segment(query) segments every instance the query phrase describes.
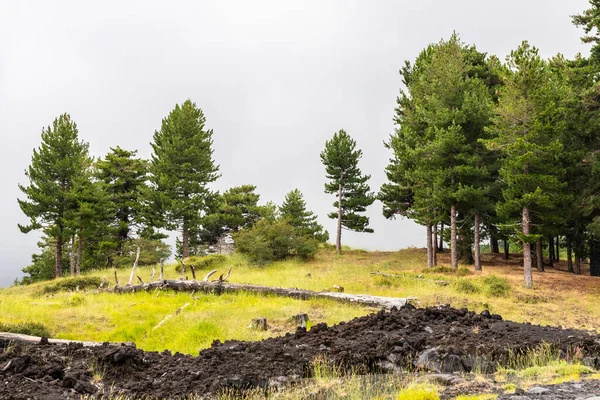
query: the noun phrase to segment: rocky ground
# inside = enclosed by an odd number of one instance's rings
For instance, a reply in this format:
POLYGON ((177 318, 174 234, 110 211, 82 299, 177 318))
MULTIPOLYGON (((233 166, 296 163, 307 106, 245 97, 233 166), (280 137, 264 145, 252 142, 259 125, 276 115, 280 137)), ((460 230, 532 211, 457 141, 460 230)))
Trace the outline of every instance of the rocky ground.
MULTIPOLYGON (((112 391, 133 397, 182 398, 193 393, 203 395, 224 390, 244 390, 252 387, 277 388, 298 380, 311 377, 313 360, 317 357, 324 357, 331 362, 358 373, 403 371, 408 367, 437 373, 468 372, 474 369, 492 372, 497 364, 507 363, 509 352, 521 353, 545 343, 557 346, 565 357, 574 352, 585 356, 585 363, 600 367, 600 338, 587 332, 503 321, 501 317, 485 312, 481 314, 445 307, 417 308, 407 306, 373 314, 331 327, 321 324, 312 327, 309 331, 299 328, 296 333, 257 342, 228 341, 224 343, 216 341, 211 348, 201 351, 197 357, 180 354, 145 352, 130 346, 114 346, 84 347, 80 345, 16 345, 0 342, 0 399, 53 399, 78 398, 80 394, 100 394, 112 391)), ((499 398, 516 400, 559 399, 576 399, 600 395, 597 381, 580 382, 581 388, 570 384, 560 388, 563 397, 551 395, 542 386, 537 393, 519 393, 499 398)))

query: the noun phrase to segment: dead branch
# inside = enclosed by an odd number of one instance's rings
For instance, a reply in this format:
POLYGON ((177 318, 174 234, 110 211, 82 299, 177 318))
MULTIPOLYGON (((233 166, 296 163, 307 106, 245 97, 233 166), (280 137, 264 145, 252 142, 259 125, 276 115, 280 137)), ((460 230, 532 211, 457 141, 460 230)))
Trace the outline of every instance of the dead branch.
MULTIPOLYGON (((34 344, 38 344, 42 341, 42 337, 20 334, 5 332, 0 332, 0 340, 7 341, 11 341, 17 343, 34 344)), ((103 346, 103 343, 99 342, 93 342, 72 340, 58 339, 47 339, 48 344, 58 344, 81 343, 85 347, 103 346)), ((125 345, 134 345, 134 343, 130 342, 126 342, 125 345)), ((120 343, 109 343, 115 345, 120 345, 120 343)))
POLYGON ((226 277, 222 277, 222 274, 219 278, 219 281, 224 282, 227 280, 230 275, 232 268, 231 266, 228 272, 225 276, 226 277))
POLYGON ((8 362, 2 369, 3 372, 7 371, 10 367, 12 363, 13 360, 12 359, 8 361, 8 362))
POLYGON ((140 255, 140 248, 138 245, 137 249, 136 258, 133 265, 132 270, 127 286, 131 286, 132 284, 134 275, 136 270, 140 255))
POLYGON ((216 269, 211 271, 203 278, 202 282, 208 282, 208 280, 211 276, 217 272, 217 270, 216 269))
POLYGON ((151 329, 154 330, 155 330, 162 326, 162 325, 175 315, 177 315, 183 311, 186 307, 190 305, 189 301, 188 303, 186 303, 177 309, 174 314, 169 314, 155 326, 151 329))
POLYGON ((190 265, 190 269, 192 273, 192 276, 193 280, 197 280, 196 279, 195 269, 193 265, 190 265))
POLYGON ((164 261, 162 258, 160 261, 160 272, 159 281, 161 281, 163 280, 164 266, 164 261))
POLYGON ((154 281, 155 273, 155 269, 156 271, 155 265, 153 265, 151 279, 150 277, 150 282, 153 282, 154 281))
POLYGON ((142 283, 140 284, 145 284, 145 283, 139 275, 137 276, 138 280, 142 283))
POLYGON ((115 268, 114 273, 116 284, 116 286, 119 286, 119 281, 117 276, 117 272, 115 268))

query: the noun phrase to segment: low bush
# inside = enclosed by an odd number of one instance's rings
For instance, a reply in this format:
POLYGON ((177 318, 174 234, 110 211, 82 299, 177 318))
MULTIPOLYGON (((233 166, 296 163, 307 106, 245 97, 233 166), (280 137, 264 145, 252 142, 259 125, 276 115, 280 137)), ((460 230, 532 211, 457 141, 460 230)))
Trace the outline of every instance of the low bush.
POLYGON ((62 291, 71 291, 87 289, 97 289, 101 283, 101 279, 99 277, 89 276, 80 276, 82 277, 65 278, 57 281, 56 283, 50 284, 44 287, 44 293, 56 293, 62 291))
POLYGON ((511 289, 511 285, 506 279, 491 275, 486 277, 483 279, 484 289, 485 293, 489 296, 494 297, 505 297, 510 293, 511 289))
POLYGON ((460 293, 471 294, 479 293, 481 289, 477 286, 470 280, 463 278, 462 279, 458 279, 454 284, 455 289, 460 293))
POLYGON ((0 323, 0 332, 8 332, 27 335, 43 337, 50 337, 50 333, 49 329, 40 323, 26 322, 27 323, 12 324, 8 324, 0 323))
POLYGON ((236 250, 243 254, 247 255, 252 262, 262 264, 293 257, 298 257, 304 259, 312 258, 317 251, 319 246, 318 241, 311 237, 304 234, 298 229, 289 224, 286 220, 271 220, 263 219, 258 222, 251 228, 237 233, 234 237, 236 250))

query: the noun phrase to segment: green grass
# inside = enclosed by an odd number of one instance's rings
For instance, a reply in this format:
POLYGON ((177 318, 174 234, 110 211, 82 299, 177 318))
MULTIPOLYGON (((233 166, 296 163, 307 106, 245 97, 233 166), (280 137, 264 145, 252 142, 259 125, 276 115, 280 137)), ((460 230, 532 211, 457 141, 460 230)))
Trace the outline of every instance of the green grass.
MULTIPOLYGON (((137 346, 145 350, 162 350, 167 349, 196 355, 200 349, 209 347, 215 339, 259 340, 296 330, 291 318, 300 313, 308 313, 311 324, 322 322, 333 324, 363 315, 369 312, 368 308, 322 299, 304 301, 287 298, 255 295, 245 293, 216 295, 208 294, 196 294, 162 291, 119 294, 93 291, 61 292, 43 295, 44 284, 6 289, 0 292, 0 324, 14 326, 25 326, 34 322, 47 328, 43 335, 64 339, 93 341, 136 342, 137 346), (251 319, 266 316, 270 327, 266 332, 250 329, 251 319), (167 315, 173 315, 160 326, 156 327, 167 315), (180 313, 176 314, 177 309, 189 303, 180 313)), ((13 327, 0 330, 16 331, 13 327)))
POLYGON ((35 322, 26 322, 22 323, 10 324, 0 323, 0 332, 8 332, 35 336, 46 337, 50 337, 50 332, 47 327, 39 323, 35 322))
MULTIPOLYGON (((311 324, 323 321, 332 324, 366 314, 370 309, 324 300, 305 301, 243 294, 213 295, 182 293, 168 291, 130 294, 99 293, 97 289, 99 282, 106 279, 106 287, 115 285, 114 270, 97 270, 78 278, 67 278, 25 286, 0 289, 0 323, 9 324, 38 323, 44 325, 55 338, 100 341, 135 341, 141 348, 151 350, 169 349, 194 354, 200 349, 207 347, 216 339, 256 340, 283 334, 296 329, 289 319, 298 313, 308 312, 311 324), (248 327, 252 318, 266 317, 271 327, 267 332, 254 331, 248 327), (191 303, 182 312, 167 320, 161 327, 153 329, 160 321, 187 303, 191 303)), ((484 263, 484 271, 475 273, 468 265, 455 269, 445 267, 425 268, 426 256, 422 249, 407 249, 397 252, 347 251, 340 256, 325 248, 313 261, 286 260, 261 267, 249 264, 243 256, 235 255, 217 259, 197 261, 196 274, 199 280, 212 269, 219 268, 217 276, 233 267, 229 282, 286 287, 296 287, 318 291, 331 290, 334 285, 343 286, 346 293, 359 293, 396 297, 416 297, 421 306, 449 304, 479 312, 485 309, 511 320, 568 327, 598 329, 597 322, 600 318, 600 289, 593 279, 548 271, 543 274, 535 273, 536 291, 522 289, 522 271, 511 265, 504 265, 498 260, 493 268, 484 263), (378 271, 395 276, 371 275, 378 271), (448 281, 450 285, 440 286, 438 280, 448 281)), ((180 273, 173 265, 165 265, 165 279, 178 279, 180 273)), ((153 266, 142 266, 135 273, 148 283, 153 266)), ((121 286, 129 279, 130 268, 116 270, 121 286)), ((155 280, 159 273, 156 266, 155 280)))
POLYGON ((440 399, 437 388, 433 386, 429 385, 421 384, 413 385, 401 390, 398 395, 397 400, 438 400, 440 399))

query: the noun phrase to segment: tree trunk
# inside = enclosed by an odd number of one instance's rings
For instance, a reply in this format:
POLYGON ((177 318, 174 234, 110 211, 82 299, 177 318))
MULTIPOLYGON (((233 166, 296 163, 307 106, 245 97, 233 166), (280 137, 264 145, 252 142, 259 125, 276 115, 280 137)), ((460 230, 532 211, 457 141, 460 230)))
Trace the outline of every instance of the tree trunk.
POLYGON ((432 248, 433 266, 437 266, 437 238, 438 228, 437 221, 433 226, 433 243, 432 248))
POLYGON ((83 237, 80 235, 78 235, 78 253, 76 267, 76 275, 79 276, 81 272, 81 264, 83 248, 83 237))
POLYGON ((555 257, 555 261, 559 262, 560 260, 560 245, 559 240, 560 242, 560 236, 557 236, 556 239, 556 246, 555 257))
POLYGON ((336 244, 336 248, 337 254, 341 254, 341 246, 342 224, 342 184, 340 181, 338 191, 338 218, 337 225, 336 244))
POLYGON ((440 227, 439 240, 439 252, 442 253, 444 252, 444 244, 443 237, 444 227, 444 223, 442 222, 440 227))
POLYGON ((580 247, 577 243, 574 248, 574 273, 577 275, 581 275, 582 271, 581 270, 581 251, 580 247))
POLYGON ((590 256, 590 276, 600 276, 600 240, 593 238, 589 240, 590 256))
POLYGON ((507 260, 509 259, 509 244, 508 239, 504 239, 503 241, 504 245, 504 259, 507 260))
POLYGON ((543 257, 543 243, 541 238, 537 240, 535 249, 536 251, 536 265, 538 272, 544 272, 543 257))
POLYGON ((475 271, 482 271, 480 256, 480 214, 476 213, 474 217, 474 259, 475 271))
POLYGON ((62 232, 57 236, 56 240, 55 257, 55 278, 58 278, 62 276, 62 265, 63 263, 62 250, 63 245, 62 232))
POLYGON ((554 237, 550 235, 548 238, 549 258, 549 266, 552 267, 553 267, 553 262, 555 258, 554 249, 555 249, 554 244, 554 237))
POLYGON ((567 238, 567 261, 568 271, 569 273, 573 273, 574 272, 572 256, 572 247, 571 242, 569 238, 567 238))
POLYGON ((490 236, 490 252, 494 254, 499 254, 499 241, 497 236, 496 233, 492 233, 490 236))
MULTIPOLYGON (((523 243, 523 254, 524 276, 524 286, 527 288, 533 288, 532 270, 531 249, 531 244, 525 240, 523 243)), ((530 223, 529 210, 527 207, 523 207, 522 212, 522 234, 528 236, 529 234, 529 228, 530 223)))
POLYGON ((189 255, 189 231, 187 222, 184 220, 182 230, 182 258, 185 259, 190 256, 189 255))
POLYGON ((451 226, 451 238, 450 242, 451 248, 451 266, 454 268, 458 268, 458 259, 457 238, 456 215, 456 205, 452 203, 450 212, 451 226))
POLYGON ((70 260, 70 276, 74 276, 75 272, 75 236, 74 234, 71 238, 70 260))
POLYGON ((433 251, 432 246, 433 248, 432 241, 432 227, 431 223, 427 223, 426 225, 427 245, 427 267, 432 267, 433 265, 433 251))

